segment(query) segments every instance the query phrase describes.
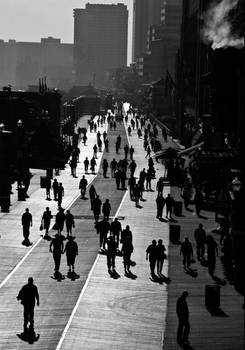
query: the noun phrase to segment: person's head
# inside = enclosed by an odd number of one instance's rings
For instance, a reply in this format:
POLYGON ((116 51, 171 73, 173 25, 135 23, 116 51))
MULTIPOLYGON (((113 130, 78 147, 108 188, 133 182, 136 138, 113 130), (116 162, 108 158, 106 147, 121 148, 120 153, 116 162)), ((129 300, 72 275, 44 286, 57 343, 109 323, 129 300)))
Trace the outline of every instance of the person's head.
POLYGON ((62 183, 59 183, 60 188, 62 185, 62 183))
POLYGON ((126 225, 126 230, 129 230, 130 228, 130 226, 128 225, 126 225))
POLYGON ((97 199, 101 198, 99 197, 101 196, 97 195, 97 199))
POLYGON ((25 210, 28 214, 29 210, 27 207, 25 210))
POLYGON ((57 182, 57 179, 55 177, 54 182, 57 182))
POLYGON ((49 207, 46 207, 46 211, 49 211, 49 207))
POLYGON ((156 240, 152 240, 152 245, 156 245, 156 240))
POLYGON ((85 175, 83 175, 83 179, 85 179, 85 175))
POLYGON ((70 210, 65 211, 68 213, 66 214, 70 214, 70 210))
POLYGON ((163 244, 163 240, 161 239, 159 239, 158 242, 159 245, 162 245, 163 244))
POLYGON ((33 280, 34 281, 32 277, 29 277, 28 279, 28 283, 31 284, 33 284, 33 280))
POLYGON ((118 218, 116 216, 115 221, 118 222, 118 218))
POLYGON ((106 199, 106 203, 110 202, 109 201, 109 199, 106 199))
POLYGON ((185 237, 185 242, 188 242, 189 240, 189 238, 187 237, 185 237))
POLYGON ((203 228, 203 224, 199 224, 199 227, 200 229, 203 228))
POLYGON ((170 193, 169 192, 168 197, 170 197, 170 193))
POLYGON ((188 291, 184 291, 182 294, 183 299, 184 298, 187 298, 188 296, 188 291))

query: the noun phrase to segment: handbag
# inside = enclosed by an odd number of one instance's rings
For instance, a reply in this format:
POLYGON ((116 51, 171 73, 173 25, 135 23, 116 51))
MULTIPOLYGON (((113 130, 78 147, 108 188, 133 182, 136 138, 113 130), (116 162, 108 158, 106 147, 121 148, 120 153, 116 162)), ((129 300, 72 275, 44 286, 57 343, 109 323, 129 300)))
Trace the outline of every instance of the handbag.
POLYGON ((41 232, 43 229, 43 224, 41 222, 39 229, 41 232))

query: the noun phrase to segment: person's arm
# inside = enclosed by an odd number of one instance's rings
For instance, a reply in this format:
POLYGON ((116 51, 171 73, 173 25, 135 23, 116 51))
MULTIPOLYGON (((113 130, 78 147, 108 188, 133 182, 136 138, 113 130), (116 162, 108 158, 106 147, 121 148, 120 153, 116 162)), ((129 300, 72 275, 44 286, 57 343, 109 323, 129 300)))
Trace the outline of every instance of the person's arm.
POLYGON ((52 251, 53 239, 50 243, 49 251, 52 253, 52 251))
POLYGON ((37 301, 37 306, 39 306, 39 295, 37 287, 36 288, 36 292, 35 296, 37 301))

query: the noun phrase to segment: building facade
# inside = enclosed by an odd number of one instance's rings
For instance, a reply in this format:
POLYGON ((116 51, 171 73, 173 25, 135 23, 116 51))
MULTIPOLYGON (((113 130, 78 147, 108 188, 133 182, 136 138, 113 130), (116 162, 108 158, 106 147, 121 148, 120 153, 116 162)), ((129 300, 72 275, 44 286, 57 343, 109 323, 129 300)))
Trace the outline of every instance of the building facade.
POLYGON ((17 42, 14 40, 9 40, 8 42, 0 41, 0 86, 11 85, 19 89, 26 89, 28 85, 32 85, 36 83, 41 76, 46 76, 48 86, 51 88, 56 88, 64 89, 72 85, 73 75, 73 44, 61 43, 61 40, 55 38, 49 37, 47 38, 42 38, 40 42, 17 42))
POLYGON ((126 6, 122 4, 113 5, 91 4, 86 4, 85 9, 74 9, 74 55, 75 81, 76 85, 87 85, 90 83, 97 87, 106 87, 107 83, 107 73, 112 69, 127 65, 127 43, 128 21, 128 11, 126 6))

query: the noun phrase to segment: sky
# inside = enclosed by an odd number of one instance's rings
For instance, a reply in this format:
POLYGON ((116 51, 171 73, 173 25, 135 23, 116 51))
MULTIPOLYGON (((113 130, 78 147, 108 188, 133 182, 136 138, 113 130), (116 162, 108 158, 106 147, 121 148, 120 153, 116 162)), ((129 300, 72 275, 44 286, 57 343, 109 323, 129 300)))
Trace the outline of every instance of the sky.
POLYGON ((106 4, 119 3, 123 3, 128 6, 129 13, 128 58, 128 63, 131 63, 132 49, 132 12, 133 0, 0 0, 0 39, 7 41, 10 39, 14 39, 17 41, 28 41, 40 42, 40 38, 50 36, 60 38, 63 43, 73 43, 73 8, 84 8, 86 3, 102 3, 106 4))

